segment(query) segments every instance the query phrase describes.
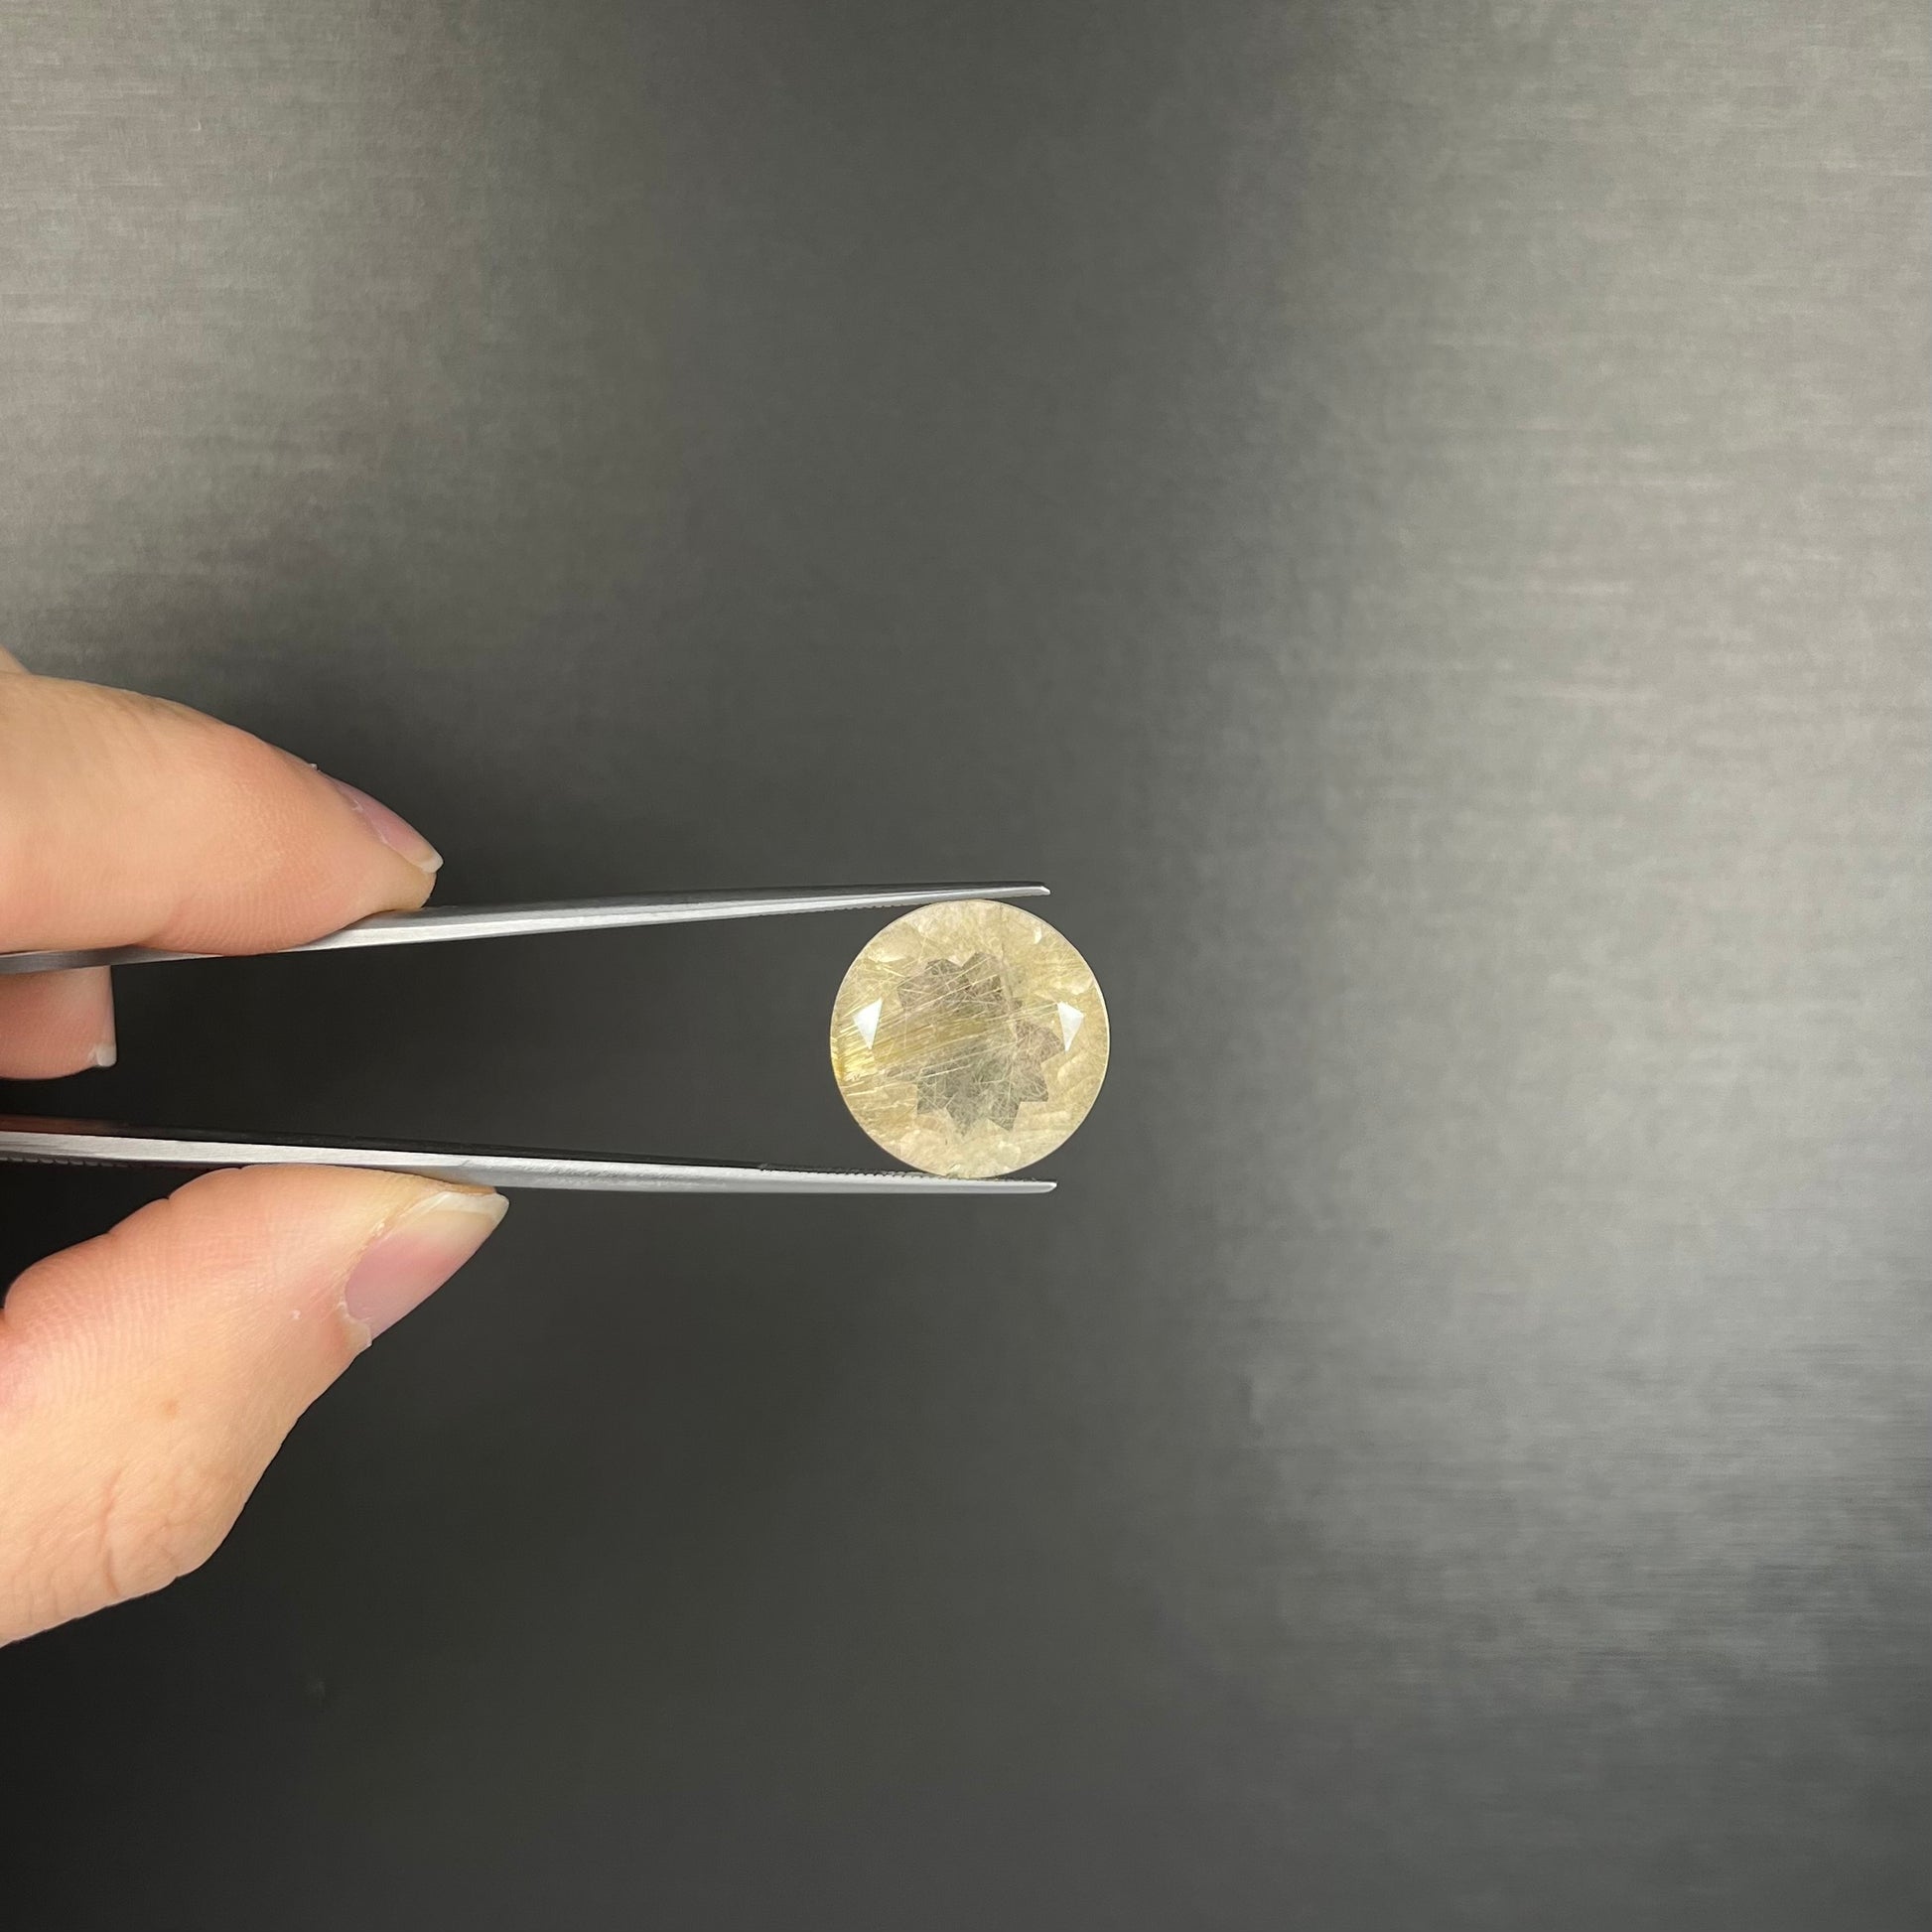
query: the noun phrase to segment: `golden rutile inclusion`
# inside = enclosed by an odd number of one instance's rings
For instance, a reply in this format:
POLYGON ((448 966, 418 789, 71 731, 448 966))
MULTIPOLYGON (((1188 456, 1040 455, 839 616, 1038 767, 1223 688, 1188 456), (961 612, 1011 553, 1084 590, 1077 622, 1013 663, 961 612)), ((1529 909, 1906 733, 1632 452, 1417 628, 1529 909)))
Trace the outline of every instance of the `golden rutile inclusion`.
POLYGON ((920 907, 886 926, 853 962, 838 992, 831 1023, 831 1057, 838 1086, 857 1122, 879 1145, 911 1167, 936 1174, 977 1177, 1007 1173, 1039 1161, 1083 1122, 1102 1084, 1110 1051, 1107 1016, 1098 986, 1081 955, 1053 928, 1015 905, 968 899, 920 907))

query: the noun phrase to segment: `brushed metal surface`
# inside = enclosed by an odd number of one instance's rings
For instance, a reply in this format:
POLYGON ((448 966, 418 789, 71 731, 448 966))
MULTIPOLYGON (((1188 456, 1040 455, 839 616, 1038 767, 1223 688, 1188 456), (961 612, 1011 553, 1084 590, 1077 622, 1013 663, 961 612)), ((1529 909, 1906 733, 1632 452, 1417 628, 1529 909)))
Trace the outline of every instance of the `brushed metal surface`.
POLYGON ((478 1186, 621 1193, 875 1195, 943 1194, 1036 1194, 1052 1191, 1052 1181, 1035 1178, 953 1178, 906 1171, 817 1172, 766 1167, 652 1161, 527 1150, 351 1144, 133 1130, 104 1123, 59 1122, 0 1116, 0 1161, 65 1165, 210 1169, 245 1165, 353 1167, 391 1170, 478 1186))
MULTIPOLYGON (((278 951, 284 953, 356 950, 379 946, 534 936, 835 911, 916 906, 950 899, 1041 897, 1048 890, 1039 884, 781 890, 650 895, 499 906, 435 906, 415 911, 374 915, 328 934, 278 951)), ((121 966, 214 958, 222 955, 132 947, 0 952, 0 976, 98 965, 121 966)))

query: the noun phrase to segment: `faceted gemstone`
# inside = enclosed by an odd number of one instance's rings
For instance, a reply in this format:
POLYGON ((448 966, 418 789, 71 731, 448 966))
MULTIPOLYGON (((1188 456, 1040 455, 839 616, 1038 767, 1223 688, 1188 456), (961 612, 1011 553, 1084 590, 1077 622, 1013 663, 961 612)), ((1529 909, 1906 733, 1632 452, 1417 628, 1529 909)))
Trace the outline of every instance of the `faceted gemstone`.
POLYGON ((886 926, 858 956, 840 986, 831 1022, 831 1054, 835 1078, 856 1121, 881 1147, 912 1167, 935 1174, 975 1177, 1005 1174, 1040 1160, 1063 1142, 1087 1116, 1104 1078, 1109 1053, 1109 1026, 1100 991, 1083 958, 1058 932, 1031 913, 1004 902, 967 899, 919 907, 886 926))

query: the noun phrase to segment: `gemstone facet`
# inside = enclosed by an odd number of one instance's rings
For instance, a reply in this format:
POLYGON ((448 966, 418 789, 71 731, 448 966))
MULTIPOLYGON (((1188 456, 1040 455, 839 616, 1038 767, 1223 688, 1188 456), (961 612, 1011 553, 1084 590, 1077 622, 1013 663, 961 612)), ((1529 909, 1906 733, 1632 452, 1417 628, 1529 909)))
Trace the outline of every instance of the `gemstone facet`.
POLYGON ((1094 976, 1077 951, 1046 922, 1013 905, 985 899, 924 905, 892 922, 869 943, 847 972, 834 1005, 830 1042, 834 1077, 856 1121, 881 1147, 915 1169, 942 1176, 983 1177, 1007 1173, 1045 1158, 1083 1122, 1103 1082, 1110 1048, 1106 1009, 1094 976))

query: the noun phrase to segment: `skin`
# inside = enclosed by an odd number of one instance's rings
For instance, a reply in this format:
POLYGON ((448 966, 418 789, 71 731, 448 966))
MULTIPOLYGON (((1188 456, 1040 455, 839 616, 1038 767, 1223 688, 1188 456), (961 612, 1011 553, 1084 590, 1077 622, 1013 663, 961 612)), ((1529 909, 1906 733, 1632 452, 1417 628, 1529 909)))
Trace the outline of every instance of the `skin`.
MULTIPOLYGON (((204 1561, 218 1545, 296 1418, 379 1332, 460 1267, 501 1216, 499 1196, 395 1174, 302 1167, 207 1173, 96 1238, 35 1264, 13 1284, 0 1311, 0 1643, 158 1587, 204 1561)), ((400 818, 257 739, 177 705, 81 683, 31 676, 0 651, 0 950, 133 944, 244 953, 295 944, 376 911, 411 908, 426 899, 440 861, 400 818)), ((48 1078, 110 1062, 115 1055, 110 976, 95 969, 0 979, 0 1077, 48 1078)))

